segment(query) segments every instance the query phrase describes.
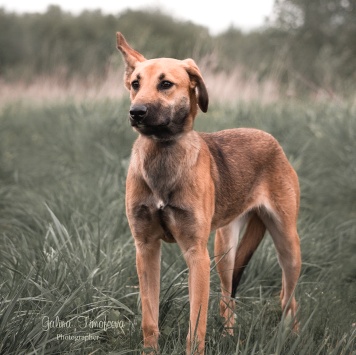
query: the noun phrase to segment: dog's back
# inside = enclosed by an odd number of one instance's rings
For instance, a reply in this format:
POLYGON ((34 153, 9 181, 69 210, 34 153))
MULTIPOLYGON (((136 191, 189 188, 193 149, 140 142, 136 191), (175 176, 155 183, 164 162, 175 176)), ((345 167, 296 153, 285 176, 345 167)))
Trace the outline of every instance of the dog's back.
POLYGON ((212 173, 215 179, 215 190, 216 200, 224 202, 217 204, 212 224, 212 229, 218 228, 228 223, 237 215, 257 207, 263 207, 263 203, 268 200, 275 200, 274 194, 285 190, 287 194, 292 195, 291 203, 295 203, 297 209, 299 205, 299 189, 297 176, 287 159, 281 147, 274 137, 264 131, 247 128, 239 128, 220 131, 212 133, 199 133, 209 148, 213 162, 212 167, 212 173), (291 180, 285 180, 285 176, 293 176, 291 180))

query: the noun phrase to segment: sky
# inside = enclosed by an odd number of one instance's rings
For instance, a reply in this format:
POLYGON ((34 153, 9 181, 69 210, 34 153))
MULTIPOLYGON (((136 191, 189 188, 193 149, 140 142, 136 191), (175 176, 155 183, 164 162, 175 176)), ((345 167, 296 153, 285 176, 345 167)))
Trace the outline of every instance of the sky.
POLYGON ((232 25, 243 30, 247 31, 263 25, 266 17, 271 16, 274 0, 229 0, 209 1, 179 0, 175 1, 169 0, 112 0, 108 1, 102 0, 89 0, 83 1, 65 0, 0 0, 0 7, 4 8, 8 11, 13 11, 21 13, 26 12, 45 12, 49 4, 59 5, 64 10, 79 14, 84 9, 90 10, 101 9, 103 13, 107 13, 118 14, 126 9, 155 8, 159 8, 176 18, 182 20, 189 20, 197 24, 203 25, 209 28, 212 34, 216 34, 225 30, 232 25))

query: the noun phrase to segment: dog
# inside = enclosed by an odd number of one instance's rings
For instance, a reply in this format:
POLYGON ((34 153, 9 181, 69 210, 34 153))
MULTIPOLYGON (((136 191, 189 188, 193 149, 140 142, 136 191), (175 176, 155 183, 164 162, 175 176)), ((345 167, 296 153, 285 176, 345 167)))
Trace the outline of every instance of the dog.
POLYGON ((282 309, 287 316, 295 320, 297 305, 294 294, 301 267, 300 243, 296 225, 299 207, 300 192, 297 174, 288 161, 280 145, 270 134, 256 129, 239 128, 210 133, 199 133, 193 130, 193 124, 199 108, 203 113, 207 112, 209 102, 207 89, 198 66, 192 59, 179 60, 170 58, 158 58, 149 60, 129 46, 122 34, 117 32, 117 47, 123 57, 125 65, 124 84, 130 93, 131 105, 129 111, 130 124, 139 134, 133 146, 126 184, 126 212, 136 248, 136 261, 142 307, 142 323, 144 346, 154 353, 158 352, 158 335, 161 241, 178 243, 189 269, 189 280, 190 320, 186 346, 186 354, 203 354, 206 331, 210 276, 210 261, 207 244, 210 231, 216 231, 214 251, 217 270, 221 281, 220 313, 224 320, 227 333, 233 334, 235 301, 234 296, 244 269, 261 241, 267 229, 272 237, 282 271, 282 289, 280 295, 282 309), (243 236, 239 242, 240 231, 243 236))

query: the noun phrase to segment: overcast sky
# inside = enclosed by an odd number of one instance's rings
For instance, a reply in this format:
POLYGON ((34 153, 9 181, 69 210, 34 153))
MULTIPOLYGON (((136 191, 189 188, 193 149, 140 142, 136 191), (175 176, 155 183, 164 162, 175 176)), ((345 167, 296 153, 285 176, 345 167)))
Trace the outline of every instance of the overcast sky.
POLYGON ((179 19, 184 20, 190 20, 197 24, 203 25, 209 28, 213 34, 223 31, 231 25, 244 30, 249 30, 257 27, 263 25, 265 18, 271 14, 274 0, 221 0, 217 1, 171 0, 112 0, 108 1, 92 0, 81 1, 69 0, 55 0, 51 1, 43 0, 0 0, 0 7, 4 7, 7 11, 26 12, 44 12, 50 3, 58 5, 64 10, 70 11, 74 13, 78 13, 85 9, 93 10, 100 9, 105 13, 111 13, 116 14, 128 8, 134 9, 152 7, 159 8, 179 19))

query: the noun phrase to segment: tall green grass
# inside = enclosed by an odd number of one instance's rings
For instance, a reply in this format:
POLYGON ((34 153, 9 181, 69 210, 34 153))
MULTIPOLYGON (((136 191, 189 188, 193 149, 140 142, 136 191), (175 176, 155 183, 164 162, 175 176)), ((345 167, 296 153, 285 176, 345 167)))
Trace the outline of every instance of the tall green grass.
MULTIPOLYGON (((133 241, 126 221, 124 203, 125 179, 132 143, 135 137, 127 121, 128 101, 85 102, 35 107, 12 104, 3 108, 0 116, 0 354, 139 354, 143 349, 140 325, 140 302, 133 241), (117 325, 107 330, 105 324, 117 325), (54 321, 49 330, 47 321, 54 321)), ((222 337, 223 325, 218 313, 219 283, 213 259, 213 235, 209 245, 212 262, 211 292, 206 347, 206 354, 355 354, 356 312, 356 110, 346 105, 306 105, 287 103, 264 106, 250 103, 233 106, 212 106, 207 114, 197 118, 196 129, 206 131, 245 126, 261 128, 271 133, 279 140, 299 175, 302 193, 299 226, 303 257, 302 275, 296 292, 300 305, 301 330, 298 336, 290 332, 280 324, 281 313, 278 296, 281 276, 273 245, 267 236, 248 267, 238 290, 235 337, 222 337)), ((160 310, 161 354, 183 354, 189 318, 186 266, 177 245, 163 245, 160 310)))

